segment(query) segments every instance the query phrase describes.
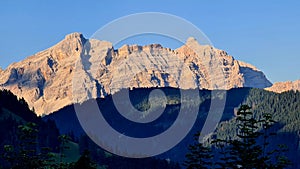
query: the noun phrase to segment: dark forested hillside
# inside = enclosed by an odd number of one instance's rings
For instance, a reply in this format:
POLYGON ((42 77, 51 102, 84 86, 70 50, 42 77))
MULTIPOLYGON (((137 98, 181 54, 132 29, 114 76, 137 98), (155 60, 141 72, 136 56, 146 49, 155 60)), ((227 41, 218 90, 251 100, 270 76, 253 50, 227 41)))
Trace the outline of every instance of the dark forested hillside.
MULTIPOLYGON (((299 138, 300 120, 300 92, 287 92, 279 94, 263 90, 264 89, 239 88, 237 89, 232 89, 227 92, 226 103, 221 121, 215 133, 212 133, 211 138, 230 138, 235 137, 236 126, 235 121, 235 113, 240 105, 244 104, 251 105, 255 116, 259 119, 264 111, 270 113, 277 122, 271 130, 278 132, 278 135, 270 141, 272 146, 281 143, 288 145, 289 149, 288 155, 294 163, 293 167, 297 167, 297 160, 300 156, 299 138)), ((133 123, 126 119, 122 118, 115 107, 111 95, 103 99, 97 99, 98 104, 100 109, 108 123, 114 127, 118 132, 127 134, 131 136, 140 137, 148 137, 165 131, 175 120, 182 105, 180 103, 180 93, 178 89, 170 88, 161 88, 167 96, 167 106, 162 116, 147 125, 142 125, 133 123)), ((175 147, 169 151, 157 157, 161 158, 169 158, 172 160, 182 162, 187 151, 187 146, 193 139, 193 134, 200 131, 207 116, 211 101, 211 91, 207 90, 192 90, 189 92, 199 92, 200 98, 200 104, 198 118, 194 126, 191 130, 187 137, 183 140, 175 147)), ((70 105, 48 116, 43 119, 54 119, 59 128, 62 133, 73 133, 78 139, 84 133, 79 123, 74 110, 74 106, 70 105)), ((149 89, 135 89, 129 92, 131 101, 136 108, 140 110, 146 110, 149 108, 148 95, 154 88, 149 89)), ((194 102, 191 100, 189 106, 195 106, 194 102)), ((156 107, 161 103, 158 99, 156 107)), ((88 104, 88 101, 82 104, 88 104)))
MULTIPOLYGON (((256 119, 262 119, 263 113, 270 113, 276 122, 271 129, 272 132, 276 132, 278 135, 271 137, 271 141, 269 146, 270 150, 280 144, 286 145, 288 149, 287 155, 293 163, 292 168, 300 168, 300 164, 298 160, 300 159, 300 92, 289 91, 280 94, 258 89, 251 89, 248 95, 243 102, 243 104, 250 105, 252 108, 256 119)), ((235 117, 232 120, 226 121, 220 123, 216 131, 212 137, 222 139, 236 139, 237 137, 236 129, 237 123, 235 117)))
MULTIPOLYGON (((8 145, 14 147, 14 149, 18 149, 18 148, 22 143, 19 136, 20 132, 19 130, 20 126, 24 125, 30 122, 31 123, 36 125, 37 132, 37 141, 36 148, 39 152, 45 146, 53 151, 57 151, 58 143, 57 137, 59 136, 59 131, 56 126, 55 122, 51 120, 43 121, 39 116, 38 118, 33 111, 29 109, 28 105, 23 98, 18 98, 9 91, 7 90, 0 90, 0 154, 3 154, 4 150, 4 147, 8 145)), ((0 159, 2 165, 3 163, 3 159, 0 159)))
MULTIPOLYGON (((134 169, 147 168, 151 169, 155 168, 176 169, 180 168, 179 164, 162 159, 153 158, 137 159, 125 158, 113 155, 101 149, 87 137, 83 135, 80 137, 74 137, 73 133, 77 133, 75 128, 70 127, 65 129, 66 133, 61 134, 55 124, 62 124, 57 121, 55 123, 52 119, 37 117, 34 111, 30 110, 27 104, 23 98, 18 98, 9 91, 8 90, 4 90, 0 92, 0 168, 30 169, 37 168, 47 168, 52 169, 61 168, 67 169, 84 168, 115 168, 134 169)), ((66 111, 65 115, 70 115, 71 120, 65 116, 57 119, 69 126, 77 125, 80 127, 76 122, 76 114, 70 114, 66 111)), ((67 110, 71 107, 66 107, 67 110)))
POLYGON ((0 131, 1 135, 0 144, 0 149, 3 148, 3 145, 6 144, 17 142, 16 137, 18 125, 21 125, 30 122, 36 123, 40 132, 39 133, 40 146, 45 146, 53 148, 57 147, 58 143, 57 139, 59 132, 54 121, 51 120, 43 121, 41 117, 37 117, 33 110, 30 110, 26 101, 22 98, 18 98, 9 91, 7 90, 0 90, 0 131))
MULTIPOLYGON (((188 150, 187 147, 192 142, 194 134, 200 131, 206 119, 211 102, 211 91, 207 90, 186 90, 192 93, 199 92, 200 100, 198 117, 193 127, 188 135, 177 145, 172 149, 156 157, 160 159, 150 158, 142 160, 118 157, 104 151, 89 139, 85 134, 79 123, 74 109, 74 105, 67 106, 59 111, 43 118, 37 117, 22 98, 18 98, 8 91, 3 89, 0 93, 0 150, 3 155, 5 145, 12 145, 17 148, 21 142, 18 137, 18 130, 19 126, 31 122, 37 124, 38 138, 37 150, 43 147, 50 147, 52 152, 58 152, 59 142, 58 140, 59 134, 66 134, 71 136, 74 146, 78 148, 81 154, 84 154, 85 150, 89 150, 91 159, 102 166, 106 166, 110 168, 115 168, 121 165, 126 168, 139 168, 147 163, 150 168, 156 166, 166 166, 163 168, 179 168, 178 164, 168 162, 162 159, 169 159, 176 162, 182 162, 188 150)), ((284 144, 288 146, 289 150, 286 155, 292 160, 293 164, 292 168, 299 168, 300 148, 299 144, 300 126, 300 93, 291 91, 279 94, 259 89, 241 88, 227 91, 225 107, 221 121, 218 126, 216 131, 209 136, 207 140, 216 139, 229 139, 236 138, 236 116, 237 108, 243 104, 251 105, 255 118, 259 120, 263 113, 271 113, 276 124, 270 129, 278 134, 271 139, 270 146, 274 147, 278 144, 284 144)), ((156 135, 163 132, 170 127, 178 115, 179 110, 183 108, 187 111, 196 105, 195 100, 186 98, 181 101, 180 90, 172 88, 160 88, 166 95, 167 101, 167 105, 162 115, 152 122, 145 124, 141 124, 130 121, 122 116, 114 105, 112 96, 109 96, 104 99, 97 99, 98 106, 106 120, 116 131, 134 137, 142 138, 156 135)), ((135 89, 130 91, 130 99, 135 108, 139 110, 146 110, 150 107, 148 95, 153 90, 158 88, 152 88, 150 89, 135 89)), ((162 98, 157 97, 153 108, 161 106, 162 98)), ((88 105, 91 100, 82 104, 81 106, 88 105)), ((122 94, 122 90, 114 96, 122 94)))

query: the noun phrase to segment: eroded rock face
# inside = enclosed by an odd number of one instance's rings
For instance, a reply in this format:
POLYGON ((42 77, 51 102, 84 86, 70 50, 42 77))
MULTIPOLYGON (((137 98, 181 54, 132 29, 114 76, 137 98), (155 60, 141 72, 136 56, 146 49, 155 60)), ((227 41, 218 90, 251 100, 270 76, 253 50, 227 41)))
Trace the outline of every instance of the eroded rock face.
POLYGON ((278 82, 273 84, 271 87, 267 88, 266 89, 266 90, 271 91, 278 93, 281 93, 287 91, 292 91, 290 90, 296 91, 300 91, 300 80, 295 80, 297 81, 278 82))
POLYGON ((238 87, 248 87, 265 88, 271 86, 271 84, 262 72, 253 66, 249 64, 236 60, 224 51, 213 47, 200 45, 194 38, 189 38, 184 46, 174 50, 165 48, 158 44, 154 44, 143 46, 133 45, 131 46, 125 45, 116 51, 110 42, 91 39, 91 40, 86 39, 79 33, 74 33, 66 36, 64 40, 52 47, 27 58, 20 62, 12 64, 5 70, 0 72, 0 86, 10 90, 19 97, 24 97, 31 107, 35 108, 37 114, 48 114, 74 102, 82 102, 89 98, 104 97, 108 94, 112 94, 122 88, 145 87, 173 87, 185 89, 193 88, 208 89, 228 89, 238 87))
POLYGON ((24 97, 29 104, 30 107, 35 107, 36 113, 40 115, 44 113, 46 114, 59 109, 66 105, 71 103, 72 99, 72 93, 71 89, 73 72, 75 62, 80 56, 83 44, 86 41, 81 34, 77 33, 65 36, 65 39, 54 46, 48 49, 31 56, 20 62, 11 64, 8 68, 1 73, 0 78, 0 83, 1 87, 11 90, 15 94, 20 97, 24 97))

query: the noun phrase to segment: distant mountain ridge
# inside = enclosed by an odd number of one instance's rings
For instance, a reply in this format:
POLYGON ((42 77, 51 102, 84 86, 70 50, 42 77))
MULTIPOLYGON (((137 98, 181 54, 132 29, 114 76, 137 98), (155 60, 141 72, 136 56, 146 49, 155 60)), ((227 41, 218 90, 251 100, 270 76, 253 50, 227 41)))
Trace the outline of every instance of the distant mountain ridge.
POLYGON ((295 91, 300 91, 300 80, 296 80, 294 81, 278 82, 274 83, 271 87, 267 88, 266 89, 266 90, 271 91, 278 93, 280 93, 292 90, 295 91))
POLYGON ((108 94, 112 94, 123 88, 166 87, 172 87, 186 89, 194 88, 205 89, 229 89, 239 87, 243 87, 266 88, 272 85, 263 73, 252 65, 236 60, 225 51, 206 45, 200 45, 193 37, 187 40, 186 44, 174 50, 165 48, 158 44, 152 44, 144 46, 132 45, 125 45, 118 49, 114 49, 112 43, 93 39, 85 39, 81 33, 73 33, 66 36, 62 41, 50 48, 31 56, 20 62, 11 64, 6 70, 0 70, 0 88, 10 89, 16 96, 24 97, 30 107, 34 107, 37 114, 48 114, 75 102, 82 102, 91 98, 104 97, 108 94), (73 90, 73 85, 80 85, 72 78, 85 80, 83 90, 79 91, 73 90), (73 92, 77 92, 76 98, 73 97, 73 92))

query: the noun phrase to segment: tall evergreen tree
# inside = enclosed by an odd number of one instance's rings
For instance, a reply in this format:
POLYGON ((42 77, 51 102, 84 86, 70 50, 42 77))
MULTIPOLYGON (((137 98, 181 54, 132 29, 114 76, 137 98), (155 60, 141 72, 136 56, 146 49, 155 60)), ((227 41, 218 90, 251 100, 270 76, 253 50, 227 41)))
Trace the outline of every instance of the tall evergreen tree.
POLYGON ((274 169, 272 168, 281 169, 286 168, 290 163, 284 153, 287 151, 286 146, 279 146, 279 148, 273 149, 268 148, 269 142, 269 138, 275 134, 271 132, 271 128, 275 122, 272 118, 272 115, 268 113, 264 113, 259 120, 257 120, 248 105, 242 105, 237 112, 236 123, 236 127, 237 139, 233 138, 226 140, 216 138, 213 142, 217 150, 213 151, 215 154, 213 155, 208 147, 204 147, 201 143, 197 142, 189 146, 190 151, 186 156, 186 160, 183 165, 189 169, 212 168, 233 169, 241 168, 246 169, 274 169), (214 167, 209 159, 215 156, 218 161, 214 163, 218 166, 214 167))
POLYGON ((59 164, 58 168, 61 169, 65 169, 69 168, 69 166, 70 164, 65 161, 66 155, 65 156, 66 150, 70 149, 70 147, 68 145, 69 141, 70 143, 71 138, 67 135, 60 135, 58 138, 60 142, 60 146, 59 149, 60 147, 59 160, 59 164))
POLYGON ((5 145, 4 148, 5 152, 4 155, 4 159, 9 162, 9 168, 18 169, 36 169, 45 168, 48 164, 50 157, 47 152, 41 152, 41 150, 39 150, 38 143, 38 137, 37 132, 38 134, 37 124, 30 122, 27 123, 23 125, 18 125, 18 137, 19 143, 17 147, 15 147, 12 145, 5 145))
POLYGON ((215 140, 219 145, 228 146, 220 152, 223 152, 223 157, 220 158, 221 162, 219 164, 220 168, 229 168, 258 169, 277 168, 279 169, 287 167, 290 163, 288 159, 285 157, 284 152, 288 150, 281 147, 280 145, 278 149, 268 151, 267 147, 269 144, 269 140, 270 136, 275 135, 270 130, 275 122, 272 118, 272 115, 268 113, 263 113, 261 120, 256 120, 253 113, 248 105, 242 105, 238 110, 236 119, 237 125, 236 127, 237 131, 237 135, 238 139, 224 140, 215 140), (257 142, 260 138, 262 143, 257 142), (228 156, 224 156, 225 153, 228 156), (262 128, 261 130, 260 125, 262 128))
POLYGON ((186 160, 185 160, 183 165, 188 169, 201 169, 212 168, 212 160, 213 156, 211 152, 210 148, 206 147, 201 143, 200 144, 199 139, 200 133, 196 133, 194 136, 194 143, 188 147, 190 153, 186 154, 186 160))
POLYGON ((93 162, 92 161, 90 157, 90 154, 88 150, 85 150, 79 159, 74 165, 75 166, 71 168, 74 169, 96 169, 96 164, 93 162))
POLYGON ((258 122, 255 118, 254 120, 253 114, 251 111, 251 107, 250 107, 246 105, 242 105, 239 109, 237 113, 237 117, 236 119, 238 123, 237 126, 237 136, 241 139, 233 140, 230 143, 230 150, 231 160, 229 164, 229 167, 233 168, 237 168, 252 169, 257 167, 261 165, 262 160, 261 162, 262 147, 258 145, 256 141, 257 139, 261 134, 258 130, 258 122))

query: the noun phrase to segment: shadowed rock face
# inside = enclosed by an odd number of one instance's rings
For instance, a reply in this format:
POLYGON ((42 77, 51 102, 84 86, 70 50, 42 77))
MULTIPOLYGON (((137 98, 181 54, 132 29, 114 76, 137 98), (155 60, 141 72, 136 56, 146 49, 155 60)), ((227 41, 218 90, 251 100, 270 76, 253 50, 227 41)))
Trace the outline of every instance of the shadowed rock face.
POLYGON ((158 44, 152 44, 144 46, 133 45, 131 46, 125 45, 116 51, 110 42, 91 39, 91 40, 86 39, 79 33, 73 33, 68 35, 60 42, 52 47, 27 58, 20 62, 11 64, 6 70, 0 70, 0 86, 10 90, 19 97, 24 97, 31 107, 34 107, 37 114, 48 114, 74 102, 81 102, 89 98, 104 97, 108 94, 112 94, 122 88, 145 87, 173 87, 187 89, 191 88, 210 89, 227 89, 239 87, 246 87, 265 88, 272 85, 261 71, 249 64, 236 60, 224 51, 210 46, 200 45, 193 37, 187 40, 186 44, 175 50, 165 48, 158 44), (73 96, 73 92, 76 92, 76 96, 73 96))

